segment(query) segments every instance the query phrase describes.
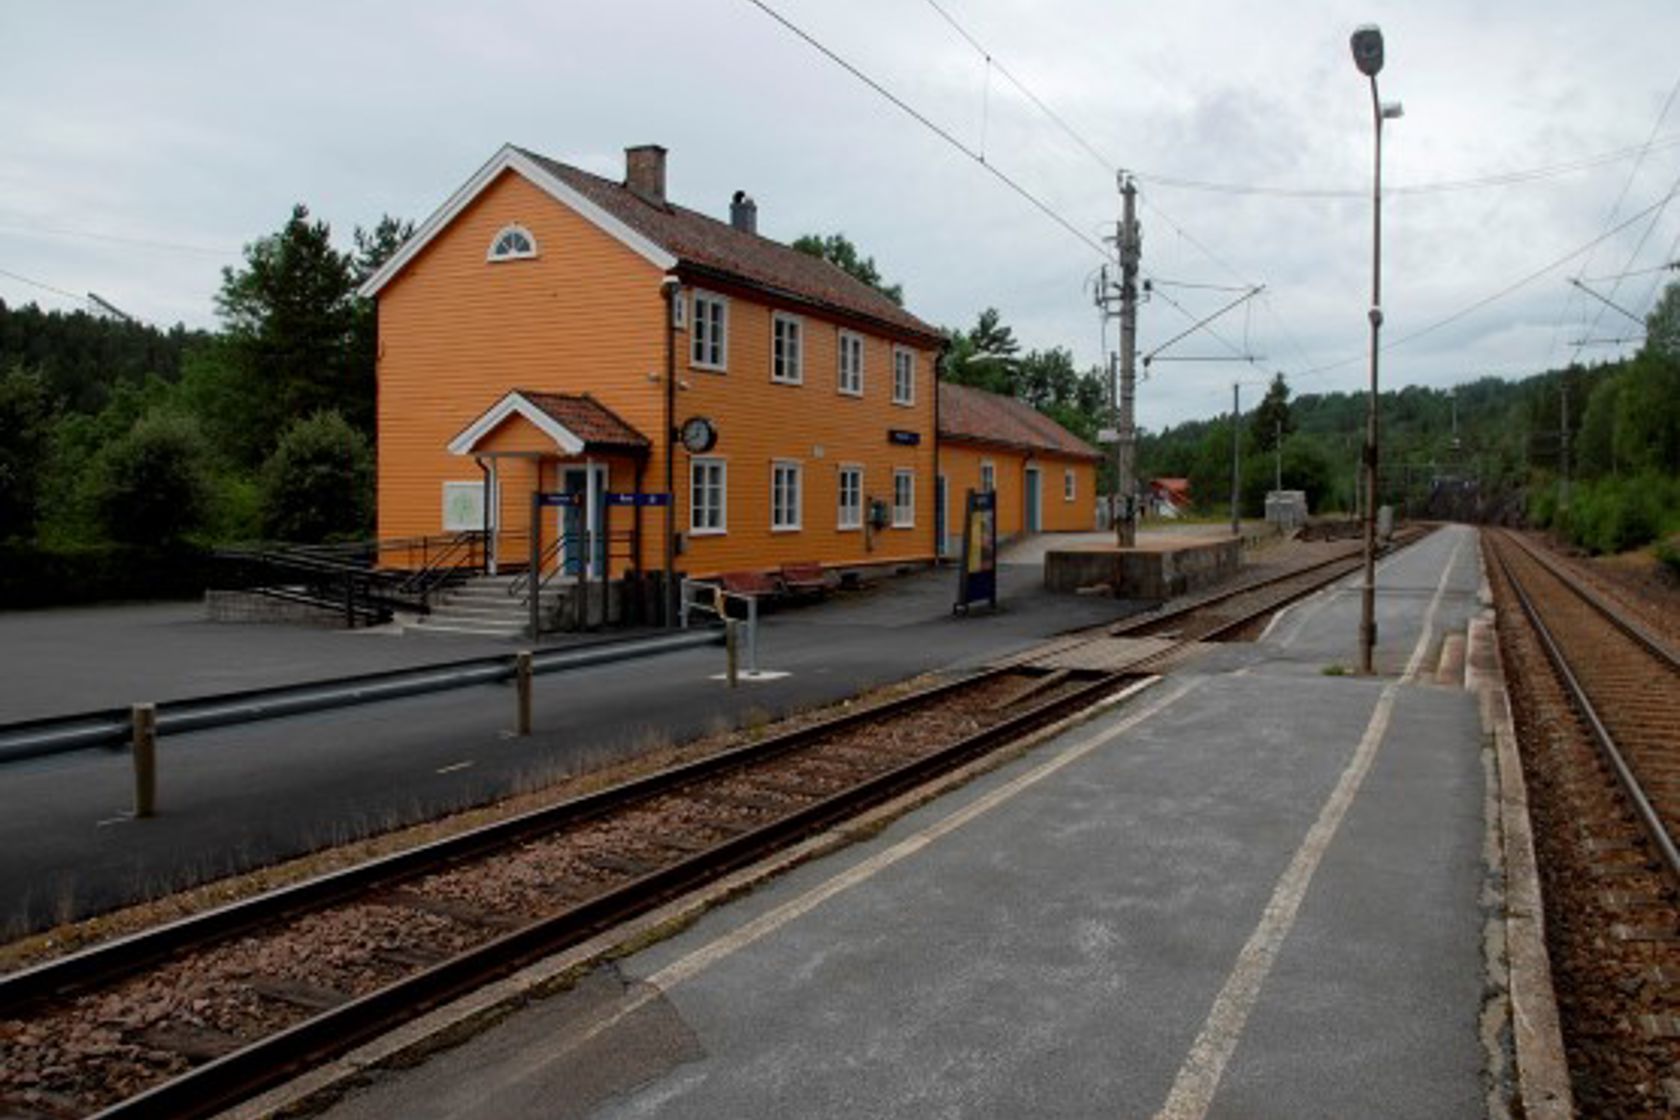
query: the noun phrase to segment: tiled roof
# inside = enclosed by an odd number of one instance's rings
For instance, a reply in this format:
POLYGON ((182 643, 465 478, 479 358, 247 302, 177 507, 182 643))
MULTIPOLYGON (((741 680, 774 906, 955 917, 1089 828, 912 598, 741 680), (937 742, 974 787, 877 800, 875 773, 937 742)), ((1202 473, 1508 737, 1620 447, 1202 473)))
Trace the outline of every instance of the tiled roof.
POLYGON ((937 341, 940 332, 831 263, 759 235, 738 230, 730 224, 680 206, 654 204, 622 184, 521 148, 522 154, 628 226, 688 264, 732 276, 753 285, 880 322, 937 341))
POLYGON ((1045 451, 1076 458, 1101 459, 1101 453, 1025 402, 969 386, 939 382, 939 432, 942 439, 966 439, 1036 451, 1045 451))
POLYGON ((645 450, 650 447, 650 441, 616 414, 590 396, 519 390, 521 396, 582 440, 589 448, 645 450))

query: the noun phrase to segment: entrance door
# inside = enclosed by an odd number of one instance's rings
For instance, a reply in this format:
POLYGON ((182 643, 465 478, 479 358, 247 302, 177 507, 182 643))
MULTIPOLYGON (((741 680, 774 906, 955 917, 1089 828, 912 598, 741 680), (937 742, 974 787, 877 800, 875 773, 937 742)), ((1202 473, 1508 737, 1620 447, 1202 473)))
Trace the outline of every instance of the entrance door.
POLYGON ((1030 533, 1037 533, 1041 531, 1041 473, 1038 467, 1028 466, 1025 471, 1025 530, 1030 533))
POLYGON ((935 515, 936 549, 938 556, 943 557, 949 556, 948 537, 948 478, 943 474, 939 474, 937 480, 935 515))
POLYGON ((584 571, 584 531, 588 513, 593 505, 591 540, 594 557, 590 570, 591 576, 606 572, 605 500, 607 476, 605 465, 564 467, 561 473, 561 488, 564 493, 579 495, 578 504, 560 507, 561 561, 564 574, 575 577, 584 571), (592 471, 595 479, 594 494, 590 493, 589 480, 592 471))

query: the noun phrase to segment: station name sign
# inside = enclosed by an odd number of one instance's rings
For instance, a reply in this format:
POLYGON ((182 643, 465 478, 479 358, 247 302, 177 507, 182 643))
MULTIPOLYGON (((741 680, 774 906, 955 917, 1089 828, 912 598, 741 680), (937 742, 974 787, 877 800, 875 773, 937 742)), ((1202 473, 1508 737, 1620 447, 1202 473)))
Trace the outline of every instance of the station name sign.
POLYGON ((916 431, 897 429, 889 429, 888 435, 890 444, 904 446, 918 446, 921 441, 920 433, 916 431))
MULTIPOLYGON (((670 495, 666 493, 603 492, 598 496, 604 504, 610 506, 628 506, 661 507, 670 505, 670 495)), ((586 493, 581 492, 545 492, 537 494, 537 505, 553 507, 581 507, 587 504, 586 493)))

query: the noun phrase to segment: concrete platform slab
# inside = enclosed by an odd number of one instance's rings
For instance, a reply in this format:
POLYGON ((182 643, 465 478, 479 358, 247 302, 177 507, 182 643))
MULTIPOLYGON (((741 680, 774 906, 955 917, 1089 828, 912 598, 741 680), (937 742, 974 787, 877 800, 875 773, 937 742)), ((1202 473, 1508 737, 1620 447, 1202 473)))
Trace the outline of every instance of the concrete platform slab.
POLYGON ((1482 1116, 1485 1104, 1483 1037, 1484 744, 1474 696, 1424 681, 1443 634, 1466 626, 1478 580, 1471 532, 1451 529, 1394 558, 1384 572, 1380 679, 1327 675, 1313 665, 1345 663, 1354 648, 1358 600, 1331 591, 1251 648, 1206 661, 829 859, 806 865, 667 941, 628 958, 584 994, 555 996, 414 1071, 383 1074, 331 1112, 336 1117, 1156 1116, 1161 1117, 1482 1116))

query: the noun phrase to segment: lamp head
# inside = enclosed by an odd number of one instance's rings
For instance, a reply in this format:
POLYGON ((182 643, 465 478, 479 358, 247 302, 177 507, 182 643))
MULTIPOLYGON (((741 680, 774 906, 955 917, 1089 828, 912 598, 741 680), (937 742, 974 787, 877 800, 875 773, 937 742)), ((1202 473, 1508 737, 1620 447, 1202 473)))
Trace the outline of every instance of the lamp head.
POLYGON ((1384 63, 1384 47, 1381 29, 1372 23, 1358 28, 1351 35, 1350 44, 1355 64, 1362 74, 1374 78, 1381 70, 1384 63))

